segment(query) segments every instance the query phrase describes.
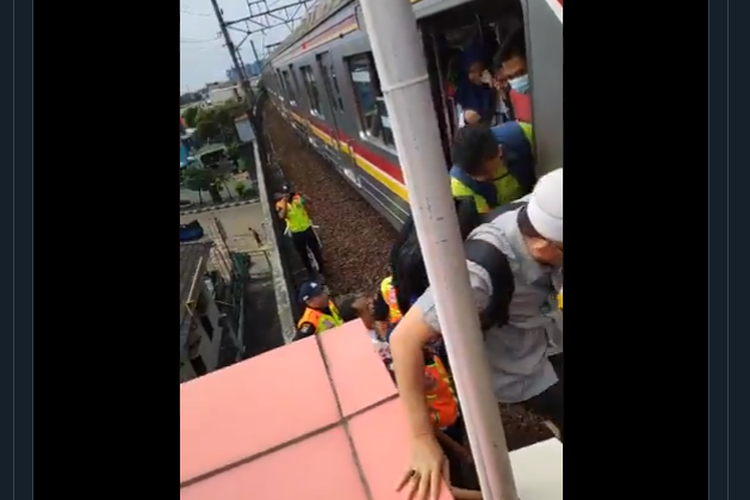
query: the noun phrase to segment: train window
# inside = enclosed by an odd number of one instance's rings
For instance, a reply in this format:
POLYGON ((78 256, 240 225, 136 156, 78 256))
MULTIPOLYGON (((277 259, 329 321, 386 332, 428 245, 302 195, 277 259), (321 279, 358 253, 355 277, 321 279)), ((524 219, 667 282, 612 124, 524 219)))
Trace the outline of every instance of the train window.
MULTIPOLYGON (((291 74, 292 80, 294 87, 294 92, 295 96, 299 94, 299 88, 300 88, 297 77, 296 72, 295 74, 293 65, 289 65, 289 69, 291 74)), ((294 104, 296 105, 297 101, 296 96, 293 103, 294 104)))
POLYGON ((358 107, 362 132, 369 137, 377 139, 389 146, 395 145, 387 110, 383 97, 373 58, 371 53, 366 53, 349 58, 347 62, 358 107))
POLYGON ((278 70, 276 70, 275 73, 277 88, 277 90, 279 94, 279 96, 282 100, 286 98, 286 92, 284 86, 284 82, 281 76, 281 72, 278 70))
POLYGON ((302 66, 300 70, 302 74, 306 91, 310 104, 311 112, 320 116, 323 116, 320 104, 320 98, 313 71, 311 66, 302 66))
POLYGON ((296 105, 296 95, 290 79, 289 71, 282 71, 283 81, 283 88, 285 91, 289 100, 292 105, 296 105))

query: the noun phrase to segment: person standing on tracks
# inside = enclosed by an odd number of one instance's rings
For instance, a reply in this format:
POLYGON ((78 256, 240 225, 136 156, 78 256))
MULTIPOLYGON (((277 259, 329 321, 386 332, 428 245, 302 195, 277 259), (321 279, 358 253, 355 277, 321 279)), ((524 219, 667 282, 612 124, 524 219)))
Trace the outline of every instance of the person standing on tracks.
MULTIPOLYGON (((500 208, 470 234, 465 244, 466 264, 484 335, 484 343, 490 366, 495 397, 501 403, 519 403, 554 424, 563 440, 563 370, 562 333, 556 321, 556 297, 562 285, 563 241, 562 168, 542 177, 527 199, 500 208)), ((437 497, 444 455, 431 430, 430 416, 423 402, 422 351, 441 332, 432 291, 428 289, 403 317, 392 333, 390 341, 400 398, 405 405, 411 435, 412 463, 399 488, 409 484, 419 492, 417 499, 424 500, 431 491, 433 499, 437 497)))
POLYGON ((315 270, 308 254, 308 248, 317 262, 319 274, 325 274, 319 240, 315 233, 311 219, 307 211, 306 200, 301 194, 292 192, 275 193, 276 210, 279 217, 286 222, 287 228, 291 234, 294 246, 303 264, 311 278, 315 277, 315 270))
MULTIPOLYGON (((454 198, 465 197, 473 197, 479 213, 484 214, 499 206, 515 201, 526 193, 526 188, 511 171, 505 156, 509 156, 516 160, 523 157, 518 150, 519 138, 514 135, 512 130, 505 130, 509 127, 518 128, 515 123, 510 122, 491 129, 481 124, 468 125, 458 130, 454 143, 453 152, 454 166, 450 169, 451 189, 454 198), (502 137, 506 144, 500 144, 498 137, 502 137)), ((514 170, 534 169, 532 165, 522 165, 515 160, 514 170)), ((519 142, 523 142, 522 135, 519 142)))
POLYGON ((309 337, 316 334, 320 334, 327 330, 343 325, 344 322, 338 308, 330 298, 329 294, 325 286, 318 282, 314 281, 310 281, 303 284, 299 292, 299 296, 300 302, 304 303, 305 309, 298 323, 297 330, 294 340, 298 340, 309 337))

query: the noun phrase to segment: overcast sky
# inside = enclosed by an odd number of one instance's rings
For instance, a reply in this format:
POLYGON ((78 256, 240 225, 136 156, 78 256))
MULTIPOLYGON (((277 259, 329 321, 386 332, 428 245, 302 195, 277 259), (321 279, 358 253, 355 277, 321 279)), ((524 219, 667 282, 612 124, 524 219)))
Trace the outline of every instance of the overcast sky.
MULTIPOLYGON (((226 70, 232 66, 231 59, 220 34, 220 30, 210 0, 180 0, 180 93, 199 89, 207 82, 226 80, 226 70)), ((239 48, 244 63, 251 63, 254 59, 250 43, 252 38, 261 58, 265 55, 262 46, 281 41, 290 33, 286 27, 280 26, 266 31, 265 35, 256 32, 239 48)), ((249 12, 246 0, 218 0, 226 22, 249 16, 249 12)), ((268 7, 272 9, 294 3, 296 0, 267 0, 268 7)), ((237 45, 246 35, 233 30, 229 30, 233 40, 237 45)), ((258 18, 258 22, 268 25, 275 24, 280 21, 269 18, 258 18)), ((254 5, 253 13, 261 11, 262 5, 254 5)), ((250 29, 257 30, 259 26, 250 24, 250 29)), ((243 22, 237 28, 247 28, 243 22)), ((276 15, 283 15, 283 12, 277 12, 276 15)), ((293 8, 287 10, 292 14, 293 8)))

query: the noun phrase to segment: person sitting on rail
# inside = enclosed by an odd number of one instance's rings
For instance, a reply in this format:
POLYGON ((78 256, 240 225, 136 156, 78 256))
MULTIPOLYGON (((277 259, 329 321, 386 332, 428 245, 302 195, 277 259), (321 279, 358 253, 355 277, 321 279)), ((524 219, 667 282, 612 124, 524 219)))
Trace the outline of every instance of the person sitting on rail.
POLYGON ((459 125, 479 123, 491 124, 495 106, 494 100, 496 92, 489 86, 490 80, 487 70, 484 51, 481 45, 477 43, 464 50, 461 57, 461 70, 454 98, 459 107, 459 125))
POLYGON ((524 187, 512 172, 504 158, 506 154, 514 159, 514 170, 533 169, 532 165, 526 166, 523 162, 524 157, 528 162, 528 155, 521 151, 524 143, 523 136, 519 139, 514 131, 518 127, 513 121, 490 129, 482 124, 468 125, 458 130, 453 149, 454 166, 450 170, 451 190, 454 197, 474 197, 478 212, 484 214, 499 206, 512 202, 525 194, 524 187), (505 143, 498 142, 499 136, 504 139, 505 143))
POLYGON ((276 210, 279 217, 286 222, 287 228, 291 234, 292 241, 301 261, 311 278, 316 275, 308 253, 308 248, 317 262, 319 274, 325 274, 321 250, 318 238, 314 231, 313 225, 307 210, 307 200, 301 194, 289 190, 275 194, 276 210))
MULTIPOLYGON (((561 286, 563 255, 563 170, 559 169, 542 176, 527 199, 500 208, 471 233, 465 244, 466 265, 484 336, 484 343, 490 366, 495 397, 501 403, 519 403, 553 423, 563 439, 563 372, 562 333, 554 318, 556 310, 555 297, 561 286)), ((407 481, 420 490, 419 500, 423 500, 429 490, 436 496, 444 455, 431 431, 430 413, 424 409, 423 396, 422 351, 441 332, 432 291, 428 289, 406 313, 393 331, 390 341, 400 398, 406 408, 411 436, 412 458, 407 481)))
POLYGON ((309 281, 302 285, 299 292, 299 296, 300 302, 304 303, 305 309, 297 325, 297 332, 293 340, 298 340, 309 337, 315 334, 320 334, 330 329, 340 326, 344 323, 338 308, 330 298, 328 291, 325 286, 318 282, 314 281, 309 281))

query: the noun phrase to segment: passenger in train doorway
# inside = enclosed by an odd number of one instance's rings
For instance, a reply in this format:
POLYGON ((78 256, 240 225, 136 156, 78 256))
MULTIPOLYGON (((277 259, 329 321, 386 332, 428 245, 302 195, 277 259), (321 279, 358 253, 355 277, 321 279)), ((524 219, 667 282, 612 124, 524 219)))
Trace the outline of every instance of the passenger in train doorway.
POLYGON ((300 258, 310 277, 314 278, 316 274, 308 253, 308 248, 317 262, 319 274, 325 274, 321 250, 318 238, 314 230, 312 222, 307 210, 305 198, 300 194, 289 191, 275 194, 276 210, 279 217, 286 222, 287 229, 291 234, 294 246, 300 258))
POLYGON ((453 157, 454 165, 450 171, 452 193, 454 197, 473 197, 479 213, 484 214, 497 207, 512 202, 527 193, 530 188, 528 171, 533 178, 533 164, 530 153, 530 147, 525 141, 523 134, 515 122, 509 122, 491 129, 481 124, 468 125, 458 130, 453 148, 453 157), (514 162, 511 169, 506 157, 514 162), (505 142, 500 144, 499 137, 505 142))
POLYGON ((299 300, 304 304, 305 309, 297 325, 297 330, 294 341, 309 337, 316 334, 320 334, 328 330, 342 325, 344 322, 337 306, 330 298, 328 291, 325 286, 318 282, 314 281, 303 283, 299 291, 299 300))
POLYGON ((461 65, 458 84, 456 90, 455 99, 460 108, 459 121, 460 125, 480 123, 491 125, 495 109, 495 91, 490 85, 491 79, 487 70, 484 51, 480 44, 475 44, 464 50, 461 56, 461 65))
MULTIPOLYGON (((562 332, 554 319, 557 312, 556 296, 561 288, 563 253, 562 168, 542 177, 527 199, 500 208, 484 223, 472 232, 465 244, 467 268, 484 335, 485 350, 491 368, 492 384, 497 402, 522 404, 533 412, 552 422, 563 439, 563 371, 562 332)), ((401 488, 409 483, 419 491, 418 500, 426 499, 429 491, 437 499, 444 455, 431 430, 430 416, 423 402, 422 357, 423 348, 441 333, 432 291, 428 289, 401 320, 391 335, 391 347, 400 398, 406 408, 411 435, 412 461, 401 488)))

